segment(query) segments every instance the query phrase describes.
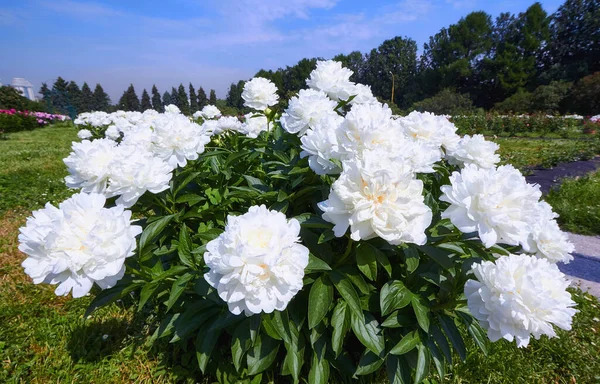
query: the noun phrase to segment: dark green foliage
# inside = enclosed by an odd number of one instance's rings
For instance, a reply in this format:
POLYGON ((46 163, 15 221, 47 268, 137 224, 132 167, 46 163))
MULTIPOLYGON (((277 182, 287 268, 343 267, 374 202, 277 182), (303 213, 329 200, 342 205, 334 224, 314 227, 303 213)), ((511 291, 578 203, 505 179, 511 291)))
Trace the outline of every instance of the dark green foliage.
POLYGON ((185 88, 181 83, 178 88, 177 95, 177 102, 176 104, 184 115, 190 115, 190 105, 187 94, 185 88))
MULTIPOLYGON (((76 112, 76 113, 80 113, 86 110, 87 105, 86 105, 83 94, 78 85, 74 81, 70 81, 67 86, 66 90, 69 99, 72 105, 76 112)), ((85 95, 91 97, 91 91, 88 86, 89 95, 85 95)))
POLYGON ((595 115, 600 113, 600 72, 596 72, 596 73, 586 76, 578 81, 575 85, 572 93, 574 104, 572 109, 577 112, 586 115, 595 115))
POLYGON ((131 84, 128 88, 123 94, 118 104, 118 108, 125 111, 140 111, 140 102, 138 97, 135 91, 133 84, 131 84))
POLYGON ((554 81, 547 85, 543 85, 536 88, 532 95, 532 101, 533 105, 531 110, 542 113, 553 114, 558 114, 566 110, 567 98, 571 90, 572 84, 564 81, 554 81))
POLYGON ((97 83, 94 90, 93 95, 93 103, 90 110, 95 111, 101 111, 108 112, 110 108, 111 104, 110 98, 99 83, 97 83))
POLYGON ((152 91, 152 108, 158 112, 162 113, 164 110, 163 102, 162 102, 160 94, 158 91, 157 87, 153 84, 152 91))
POLYGON ((164 107, 165 107, 171 104, 171 94, 167 91, 166 90, 163 94, 162 98, 162 102, 163 106, 162 109, 164 112, 164 107))
POLYGON ((208 105, 208 99, 206 94, 203 88, 201 86, 198 90, 197 94, 198 104, 198 109, 201 110, 204 106, 208 105))
POLYGON ((210 105, 215 105, 217 103, 217 99, 215 90, 213 89, 211 89, 210 92, 209 99, 208 101, 210 105))
POLYGON ((198 100, 197 95, 193 86, 190 82, 189 85, 189 89, 190 109, 190 114, 192 114, 199 110, 198 107, 198 100))
POLYGON ((416 85, 415 78, 417 71, 417 46, 414 40, 407 38, 396 37, 383 42, 377 49, 373 49, 369 54, 366 61, 365 82, 370 85, 374 95, 388 101, 392 101, 392 85, 394 88, 393 102, 402 108, 407 108, 412 102, 414 97, 416 85))
POLYGON ((81 108, 80 113, 83 112, 87 112, 97 110, 96 107, 96 103, 94 99, 94 96, 90 88, 87 83, 84 83, 82 87, 81 94, 81 108))
POLYGON ((24 131, 32 130, 40 126, 37 121, 36 117, 19 114, 18 113, 12 114, 0 113, 0 132, 4 133, 8 133, 24 131))
POLYGON ((347 55, 339 54, 333 58, 333 60, 341 62, 343 66, 350 69, 354 72, 350 79, 352 81, 360 83, 365 83, 364 79, 367 68, 367 64, 365 55, 358 51, 354 51, 347 55))
POLYGON ((423 112, 427 111, 437 114, 460 115, 473 113, 475 109, 471 100, 468 95, 457 93, 449 89, 444 89, 434 96, 413 104, 411 109, 423 112))
POLYGON ((231 107, 239 109, 244 109, 244 101, 241 96, 242 94, 245 82, 241 80, 236 84, 232 83, 228 92, 226 99, 226 104, 231 107))
POLYGON ((147 93, 146 89, 144 89, 142 94, 141 101, 141 110, 142 112, 149 109, 152 109, 152 106, 149 94, 147 93))
POLYGON ((24 97, 15 89, 9 86, 0 86, 0 109, 14 109, 18 111, 45 111, 45 103, 31 101, 24 97))
POLYGON ((169 104, 175 105, 179 107, 179 96, 178 91, 174 88, 176 87, 172 87, 170 95, 170 100, 169 104))
POLYGON ((531 93, 521 89, 512 95, 501 102, 496 103, 494 106, 494 110, 503 113, 514 113, 519 114, 526 113, 532 110, 533 102, 533 97, 531 93))

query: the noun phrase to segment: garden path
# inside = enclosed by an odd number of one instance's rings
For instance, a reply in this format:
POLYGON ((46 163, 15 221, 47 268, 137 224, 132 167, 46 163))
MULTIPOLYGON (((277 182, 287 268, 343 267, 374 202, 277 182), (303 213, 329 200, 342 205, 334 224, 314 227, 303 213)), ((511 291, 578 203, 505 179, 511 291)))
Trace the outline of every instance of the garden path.
MULTIPOLYGON (((567 264, 560 263, 559 267, 562 272, 566 274, 571 281, 573 286, 577 286, 595 296, 600 298, 600 236, 587 236, 570 233, 568 233, 569 239, 575 246, 575 251, 573 254, 574 260, 567 264)), ((532 174, 526 177, 528 183, 538 183, 543 193, 547 194, 552 187, 558 186, 563 178, 583 176, 589 173, 600 169, 600 156, 590 160, 561 163, 550 169, 535 169, 532 174)))

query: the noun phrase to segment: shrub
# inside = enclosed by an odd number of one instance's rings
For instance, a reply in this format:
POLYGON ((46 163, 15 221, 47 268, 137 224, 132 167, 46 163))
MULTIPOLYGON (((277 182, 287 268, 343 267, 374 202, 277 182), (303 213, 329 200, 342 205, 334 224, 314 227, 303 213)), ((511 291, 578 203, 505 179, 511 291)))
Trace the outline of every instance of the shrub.
POLYGON ((488 114, 484 115, 479 115, 453 116, 451 119, 458 128, 458 131, 463 134, 491 134, 503 136, 516 136, 534 133, 541 134, 555 133, 565 137, 571 134, 578 134, 583 133, 585 120, 580 116, 567 117, 540 115, 509 115, 488 114))
POLYGON ((0 86, 0 110, 8 110, 13 109, 18 110, 41 111, 45 111, 45 106, 40 102, 32 101, 24 97, 15 89, 9 86, 0 86))
POLYGON ((13 113, 15 114, 3 113, 0 110, 0 130, 6 133, 17 132, 21 131, 32 130, 40 126, 40 125, 37 121, 36 117, 28 115, 13 113))
POLYGON ((584 115, 594 115, 600 113, 600 72, 595 73, 584 77, 577 82, 573 88, 572 94, 574 101, 573 110, 584 115))
POLYGON ((540 86, 532 93, 532 110, 529 112, 539 112, 549 114, 557 114, 565 111, 565 101, 571 89, 572 85, 570 82, 554 81, 547 85, 540 86))
MULTIPOLYGON (((397 119, 364 88, 348 81, 352 73, 334 61, 318 62, 308 82, 312 90, 300 93, 283 113, 277 107, 276 88, 263 80, 246 82, 242 98, 261 108, 242 122, 235 117, 207 118, 201 126, 168 105, 164 114, 146 112, 113 128, 97 127, 107 137, 73 144, 73 152, 65 159, 70 175, 65 179, 68 186, 82 190, 59 206, 37 211, 20 233, 20 249, 29 256, 22 264, 35 283, 52 282, 58 295, 85 296, 95 283, 100 289, 87 312, 135 293, 139 309, 152 304, 161 322, 151 339, 168 338, 186 361, 194 360, 199 371, 223 383, 258 383, 290 375, 290 382, 329 383, 361 376, 372 379, 384 365, 391 382, 422 382, 433 369, 443 378, 454 352, 464 361, 467 354, 464 338, 472 338, 480 349, 487 349, 486 333, 493 342, 503 337, 522 347, 543 334, 554 336, 553 325, 570 330, 574 304, 565 288, 569 285, 554 263, 569 259, 572 247, 558 227, 550 207, 539 201, 541 193, 511 166, 496 167, 495 145, 472 146, 486 141, 481 137, 461 139, 446 118, 417 112, 397 119)), ((82 122, 128 120, 128 114, 113 116, 86 114, 82 122)))
POLYGON ((528 113, 532 111, 533 101, 533 96, 532 94, 521 89, 514 94, 507 98, 501 102, 495 104, 493 110, 502 113, 514 113, 519 114, 524 113, 528 113))
POLYGON ((468 95, 458 93, 450 89, 444 89, 432 97, 413 104, 412 109, 422 112, 429 112, 444 115, 455 115, 473 113, 476 109, 473 105, 471 100, 468 95))

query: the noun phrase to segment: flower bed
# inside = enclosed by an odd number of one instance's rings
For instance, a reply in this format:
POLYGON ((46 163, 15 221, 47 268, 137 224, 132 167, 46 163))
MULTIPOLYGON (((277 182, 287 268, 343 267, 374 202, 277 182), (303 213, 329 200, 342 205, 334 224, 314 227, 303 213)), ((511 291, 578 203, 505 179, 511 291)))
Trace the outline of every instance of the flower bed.
POLYGON ((64 121, 70 118, 68 116, 53 114, 42 112, 18 111, 14 109, 8 110, 0 110, 0 130, 6 133, 30 130, 53 123, 57 121, 64 121))
POLYGON ((562 116, 540 115, 507 115, 486 114, 482 115, 475 115, 455 116, 451 117, 452 122, 458 127, 459 133, 466 134, 490 134, 502 136, 519 136, 533 133, 546 134, 554 134, 565 137, 575 134, 588 133, 586 130, 586 125, 594 121, 593 117, 588 119, 578 115, 562 116))
POLYGON ((197 360, 198 369, 222 382, 260 382, 262 378, 284 375, 294 382, 325 383, 374 374, 385 366, 391 382, 420 382, 434 369, 443 377, 454 350, 463 361, 467 354, 464 337, 473 338, 481 349, 502 338, 526 347, 531 337, 556 336, 554 327, 570 330, 575 305, 566 289, 568 282, 554 263, 571 259, 572 246, 558 227, 550 205, 540 201, 539 187, 527 184, 520 172, 509 165, 496 167, 498 146, 479 135, 460 137, 447 118, 418 112, 396 119, 386 105, 378 103, 367 87, 348 81, 352 72, 331 61, 319 62, 307 81, 308 88, 291 99, 286 110, 278 111, 275 85, 262 78, 247 81, 242 96, 247 106, 257 110, 243 119, 224 117, 209 107, 192 120, 170 105, 163 115, 155 112, 82 115, 76 122, 84 125, 79 137, 96 138, 74 143, 72 152, 64 161, 69 171, 65 184, 81 191, 56 207, 49 205, 33 214, 21 231, 19 249, 28 255, 22 266, 35 283, 57 284, 56 294, 80 297, 92 292, 96 295, 88 312, 136 292, 139 309, 151 303, 162 320, 152 339, 165 337, 197 360))

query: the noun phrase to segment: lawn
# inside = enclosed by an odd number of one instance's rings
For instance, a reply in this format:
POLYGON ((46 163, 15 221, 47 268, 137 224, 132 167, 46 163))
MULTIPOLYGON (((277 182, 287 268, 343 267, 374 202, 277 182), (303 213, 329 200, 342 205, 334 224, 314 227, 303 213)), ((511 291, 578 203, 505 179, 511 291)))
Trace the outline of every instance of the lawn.
MULTIPOLYGON (((45 285, 33 285, 20 267, 23 257, 17 249, 18 229, 32 210, 41 207, 46 201, 59 202, 72 193, 64 185, 62 179, 66 174, 62 160, 69 152, 70 142, 76 138, 75 129, 67 126, 56 126, 33 131, 7 135, 9 139, 0 142, 0 218, 0 383, 40 383, 57 382, 114 383, 130 382, 149 383, 174 382, 187 374, 186 366, 196 363, 173 355, 166 345, 160 344, 153 347, 146 341, 154 329, 155 320, 152 310, 137 314, 125 303, 114 304, 95 313, 88 319, 82 318, 91 297, 75 300, 54 296, 52 287, 45 285)), ((600 381, 600 303, 589 295, 572 290, 580 312, 575 316, 573 332, 559 332, 559 339, 533 341, 528 348, 519 350, 513 344, 502 341, 491 345, 489 355, 485 356, 471 344, 466 364, 455 363, 444 383, 589 383, 600 381)), ((518 139, 499 139, 504 160, 518 163, 521 168, 543 163, 548 158, 558 158, 567 152, 578 156, 587 144, 560 144, 518 139)), ((573 204, 573 196, 579 196, 579 192, 569 195, 553 197, 553 204, 573 204)), ((598 206, 598 198, 591 195, 581 200, 598 206)), ((592 178, 598 186, 597 175, 592 178)))

